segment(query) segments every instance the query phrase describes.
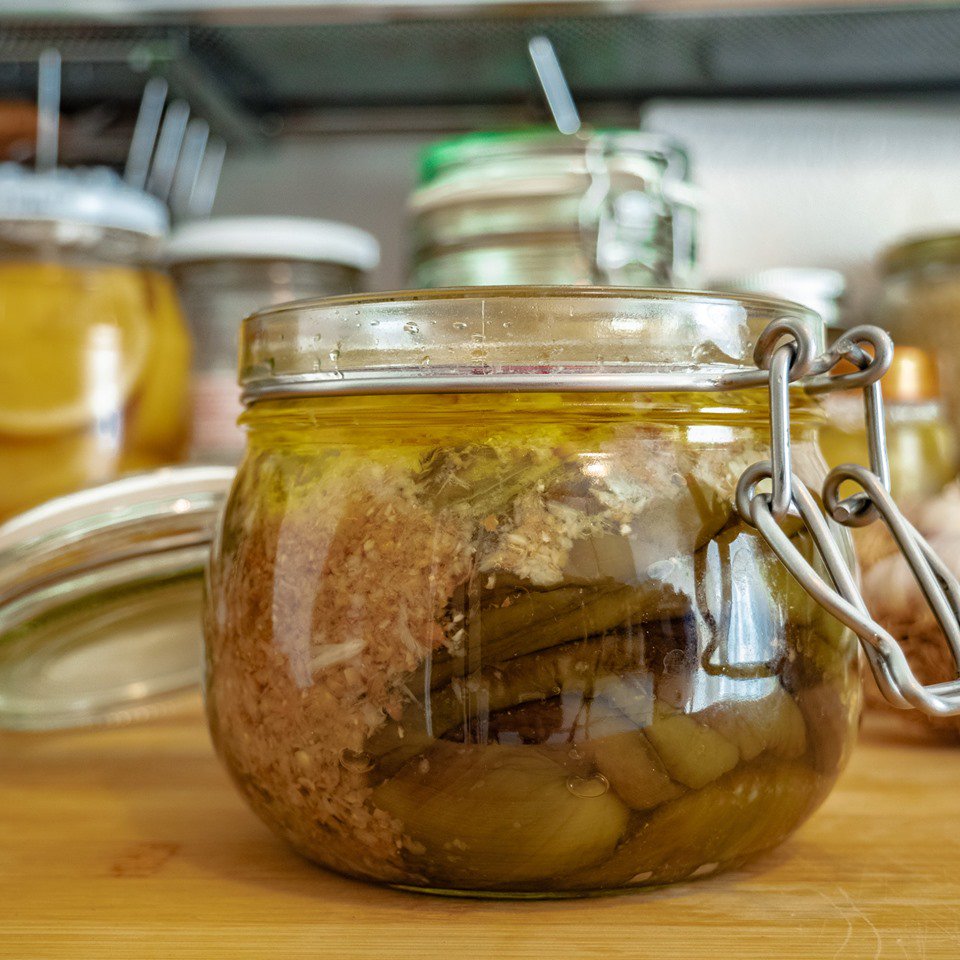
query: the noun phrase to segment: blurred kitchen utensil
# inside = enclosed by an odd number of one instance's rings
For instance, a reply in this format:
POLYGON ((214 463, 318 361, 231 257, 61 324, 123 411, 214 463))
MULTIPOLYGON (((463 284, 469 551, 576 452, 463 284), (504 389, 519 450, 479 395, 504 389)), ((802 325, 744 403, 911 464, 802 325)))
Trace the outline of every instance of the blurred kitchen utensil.
POLYGON ((61 57, 59 51, 50 47, 40 54, 38 66, 38 93, 37 138, 35 158, 37 172, 53 170, 57 164, 59 128, 60 89, 61 81, 61 57))
POLYGON ((212 210, 218 186, 226 151, 226 145, 223 139, 215 137, 208 140, 187 208, 188 215, 192 218, 201 218, 208 217, 212 210))
POLYGON ((169 200, 171 212, 175 218, 182 219, 190 215, 190 202, 194 192, 201 169, 209 136, 209 125, 203 120, 195 118, 189 121, 174 174, 169 200))
POLYGON ((539 35, 529 39, 528 50, 557 129, 564 134, 574 134, 580 130, 581 124, 579 114, 552 43, 546 36, 539 35))
POLYGON ((168 201, 188 122, 190 108, 186 101, 176 100, 169 105, 164 115, 150 169, 146 182, 146 190, 164 202, 168 201))
POLYGON ((141 190, 145 187, 168 90, 168 83, 161 77, 152 77, 145 85, 124 171, 124 179, 131 185, 141 190))

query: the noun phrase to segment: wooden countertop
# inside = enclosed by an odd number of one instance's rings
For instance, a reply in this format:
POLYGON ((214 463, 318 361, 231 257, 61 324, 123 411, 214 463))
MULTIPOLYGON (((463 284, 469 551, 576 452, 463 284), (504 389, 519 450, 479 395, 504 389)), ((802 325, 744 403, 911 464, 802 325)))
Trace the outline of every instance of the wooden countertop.
POLYGON ((212 754, 199 709, 192 701, 174 715, 150 724, 90 732, 0 736, 0 957, 16 960, 47 958, 149 960, 274 958, 512 958, 555 960, 579 958, 789 960, 793 958, 960 958, 960 747, 941 746, 897 729, 869 729, 847 773, 823 809, 786 846, 736 873, 660 890, 588 900, 516 903, 435 898, 380 889, 330 874, 303 861, 272 836, 244 806, 212 754))

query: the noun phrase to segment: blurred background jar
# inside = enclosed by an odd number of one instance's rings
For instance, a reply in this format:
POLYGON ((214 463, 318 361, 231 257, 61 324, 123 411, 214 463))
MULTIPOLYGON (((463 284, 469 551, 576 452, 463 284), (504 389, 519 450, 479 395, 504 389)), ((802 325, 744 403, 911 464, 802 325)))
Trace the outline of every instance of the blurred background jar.
MULTIPOLYGON (((379 264, 379 244, 371 234, 347 224, 295 217, 233 217, 188 223, 175 230, 166 246, 166 257, 194 339, 194 357, 190 459, 197 462, 236 463, 244 449, 244 437, 236 422, 241 410, 236 370, 240 321, 258 308, 297 299, 354 293, 363 289, 365 274, 379 264)), ((336 350, 336 344, 320 345, 324 357, 336 350)))
MULTIPOLYGON (((886 423, 892 494, 898 500, 915 501, 939 492, 957 474, 957 437, 947 417, 941 394, 936 358, 930 353, 912 346, 896 346, 890 369, 881 381, 886 423)), ((830 467, 847 462, 867 464, 869 460, 864 421, 863 397, 860 391, 844 391, 824 397, 824 404, 828 419, 820 434, 821 448, 830 467)))
POLYGON ((889 329, 896 343, 920 346, 935 353, 940 367, 941 380, 950 417, 954 424, 960 419, 960 234, 938 234, 918 237, 888 248, 880 257, 879 267, 882 278, 882 291, 877 310, 877 322, 889 329))
POLYGON ((54 496, 126 473, 181 460, 187 440, 189 341, 170 280, 154 265, 159 244, 169 228, 165 205, 104 169, 53 170, 37 173, 9 163, 0 168, 0 517, 7 516, 54 496))
POLYGON ((505 133, 480 133, 439 142, 422 155, 419 186, 410 199, 414 238, 412 285, 419 287, 528 284, 595 284, 690 287, 696 285, 697 211, 685 152, 671 140, 649 133, 620 130, 567 136, 552 130, 529 129, 505 133))

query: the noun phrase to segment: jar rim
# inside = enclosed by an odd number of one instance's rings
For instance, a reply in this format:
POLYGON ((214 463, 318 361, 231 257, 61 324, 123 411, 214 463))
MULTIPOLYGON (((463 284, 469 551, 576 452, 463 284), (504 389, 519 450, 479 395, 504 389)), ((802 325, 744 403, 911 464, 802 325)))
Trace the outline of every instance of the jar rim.
POLYGON ((824 324, 817 313, 796 303, 763 296, 662 288, 498 286, 398 291, 295 301, 262 309, 247 317, 242 326, 240 378, 244 402, 328 394, 473 392, 704 391, 761 385, 766 375, 755 366, 753 351, 758 337, 771 321, 788 317, 807 325, 819 350, 824 344, 824 324))

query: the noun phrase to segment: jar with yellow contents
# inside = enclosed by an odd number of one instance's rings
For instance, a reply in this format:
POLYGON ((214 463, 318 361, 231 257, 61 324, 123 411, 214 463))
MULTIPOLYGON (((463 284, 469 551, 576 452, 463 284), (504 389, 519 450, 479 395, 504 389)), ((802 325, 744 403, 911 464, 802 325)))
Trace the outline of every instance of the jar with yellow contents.
POLYGON ((53 496, 134 471, 181 460, 188 426, 189 341, 169 279, 150 264, 168 227, 166 209, 159 201, 126 185, 108 170, 60 170, 39 174, 11 165, 0 168, 0 517, 10 515, 53 496))
MULTIPOLYGON (((957 475, 957 441, 956 434, 947 416, 941 395, 936 356, 917 347, 898 346, 882 385, 886 418, 886 430, 890 468, 891 492, 899 499, 914 502, 937 493, 957 475)), ((868 447, 861 399, 856 391, 840 391, 824 399, 827 421, 820 434, 821 447, 828 465, 832 467, 847 462, 866 462, 868 447)))

